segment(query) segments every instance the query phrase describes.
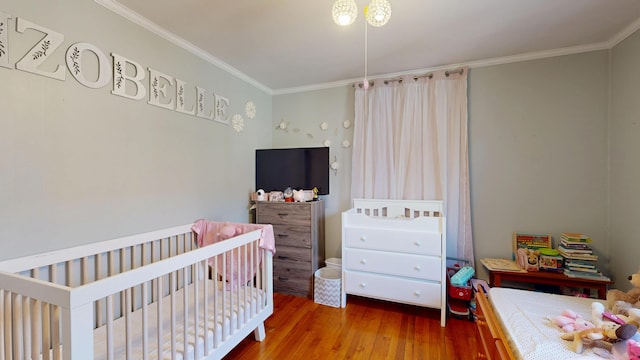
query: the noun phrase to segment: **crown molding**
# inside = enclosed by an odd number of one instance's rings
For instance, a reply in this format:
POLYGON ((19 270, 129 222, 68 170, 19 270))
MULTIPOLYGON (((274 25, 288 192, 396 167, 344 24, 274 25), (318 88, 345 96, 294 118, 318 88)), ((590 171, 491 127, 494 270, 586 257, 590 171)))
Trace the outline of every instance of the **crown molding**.
POLYGON ((93 0, 98 4, 127 19, 136 24, 178 46, 188 51, 206 61, 237 77, 242 80, 271 95, 273 94, 273 90, 245 74, 239 70, 219 59, 202 49, 182 38, 170 32, 132 10, 126 7, 114 0, 93 0))
POLYGON ((625 28, 609 40, 609 48, 612 48, 640 29, 640 18, 638 18, 638 19, 625 28))

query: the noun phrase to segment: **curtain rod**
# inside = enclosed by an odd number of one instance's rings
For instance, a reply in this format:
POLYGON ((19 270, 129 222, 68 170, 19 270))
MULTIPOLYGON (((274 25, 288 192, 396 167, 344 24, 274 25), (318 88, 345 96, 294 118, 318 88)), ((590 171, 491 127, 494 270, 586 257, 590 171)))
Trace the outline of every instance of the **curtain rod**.
MULTIPOLYGON (((463 75, 464 73, 464 68, 461 68, 453 70, 446 70, 444 73, 447 78, 452 74, 456 74, 463 75)), ((434 75, 432 72, 421 75, 416 75, 411 78, 415 81, 421 78, 425 78, 432 79, 434 75)), ((386 85, 392 82, 398 81, 396 82, 402 83, 403 79, 402 77, 397 77, 395 78, 383 80, 383 83, 386 85)), ((354 87, 357 85, 358 87, 362 88, 363 84, 361 83, 351 85, 354 87)), ((374 86, 374 81, 370 81, 370 86, 374 86)))

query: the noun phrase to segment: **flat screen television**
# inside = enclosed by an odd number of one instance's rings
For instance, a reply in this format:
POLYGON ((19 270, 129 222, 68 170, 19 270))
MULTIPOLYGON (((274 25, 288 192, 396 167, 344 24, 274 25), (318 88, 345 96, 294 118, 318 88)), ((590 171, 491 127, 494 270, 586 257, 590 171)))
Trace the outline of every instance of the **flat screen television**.
POLYGON ((256 149, 256 162, 255 181, 256 189, 262 189, 266 192, 275 191, 283 191, 288 187, 298 190, 310 190, 316 187, 319 195, 329 195, 329 147, 310 147, 307 148, 256 149))

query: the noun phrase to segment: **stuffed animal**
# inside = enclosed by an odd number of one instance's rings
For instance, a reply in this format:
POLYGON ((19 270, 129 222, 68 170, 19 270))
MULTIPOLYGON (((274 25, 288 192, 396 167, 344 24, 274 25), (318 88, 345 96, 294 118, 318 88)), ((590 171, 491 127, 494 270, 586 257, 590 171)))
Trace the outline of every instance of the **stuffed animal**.
POLYGON ((595 327, 593 323, 583 318, 572 310, 566 308, 561 314, 550 319, 553 323, 561 328, 565 332, 573 332, 595 327))
POLYGON ((611 312, 615 314, 620 314, 627 315, 623 312, 628 312, 628 308, 640 308, 640 272, 628 276, 628 279, 633 286, 633 288, 626 292, 616 289, 612 289, 607 292, 606 301, 607 299, 607 308, 612 310, 611 312), (630 306, 625 306, 625 304, 619 303, 621 301, 630 304, 630 306))
POLYGON ((293 190, 293 198, 295 202, 304 202, 305 200, 305 195, 303 190, 293 190))
POLYGON ((621 325, 613 322, 603 322, 602 325, 580 331, 576 331, 562 335, 562 339, 573 341, 572 347, 574 352, 581 354, 586 347, 595 347, 604 349, 610 351, 613 343, 622 340, 627 340, 634 336, 638 329, 637 326, 630 324, 621 325))
POLYGON ((519 248, 517 251, 517 264, 523 269, 529 271, 539 271, 539 256, 540 252, 538 250, 534 250, 526 248, 519 248))

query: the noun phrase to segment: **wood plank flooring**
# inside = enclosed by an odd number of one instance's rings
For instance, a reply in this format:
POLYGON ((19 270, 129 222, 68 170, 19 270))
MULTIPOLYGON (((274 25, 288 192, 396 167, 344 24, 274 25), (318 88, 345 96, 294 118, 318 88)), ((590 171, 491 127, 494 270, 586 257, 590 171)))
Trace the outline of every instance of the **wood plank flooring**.
POLYGON ((306 360, 323 359, 410 359, 457 360, 476 359, 476 326, 472 321, 449 318, 445 328, 440 327, 440 313, 436 310, 352 296, 348 297, 347 308, 336 308, 314 303, 311 299, 276 293, 274 297, 274 314, 265 322, 266 336, 264 342, 256 342, 252 334, 248 337, 223 359, 229 360, 236 359, 302 359, 306 360))

